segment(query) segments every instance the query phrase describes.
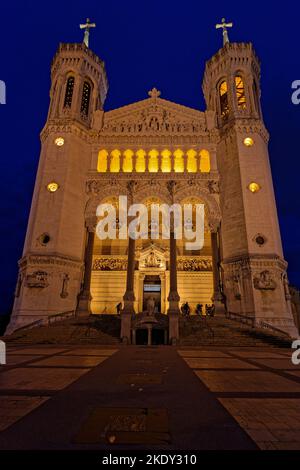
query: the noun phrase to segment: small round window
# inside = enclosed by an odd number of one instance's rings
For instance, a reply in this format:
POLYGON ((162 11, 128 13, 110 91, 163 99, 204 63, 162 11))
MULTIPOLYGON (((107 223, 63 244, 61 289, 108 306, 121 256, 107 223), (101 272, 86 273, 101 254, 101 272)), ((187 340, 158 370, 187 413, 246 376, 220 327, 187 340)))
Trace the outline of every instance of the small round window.
POLYGON ((45 233, 41 235, 39 241, 40 239, 40 243, 43 245, 47 245, 50 241, 50 235, 47 233, 45 233))
POLYGON ((265 244, 265 238, 263 236, 259 235, 258 235, 255 240, 258 245, 261 246, 265 244))

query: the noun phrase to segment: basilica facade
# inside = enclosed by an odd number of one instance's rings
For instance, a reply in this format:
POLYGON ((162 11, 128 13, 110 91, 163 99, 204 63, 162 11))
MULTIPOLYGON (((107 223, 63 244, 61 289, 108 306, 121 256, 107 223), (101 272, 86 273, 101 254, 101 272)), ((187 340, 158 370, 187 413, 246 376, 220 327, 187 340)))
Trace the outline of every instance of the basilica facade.
MULTIPOLYGON (((216 314, 227 314, 237 319, 251 319, 258 325, 264 324, 288 333, 293 337, 297 335, 292 315, 285 261, 283 255, 268 152, 268 133, 264 125, 260 103, 260 64, 251 43, 227 43, 206 64, 203 82, 206 110, 202 111, 167 101, 155 87, 145 94, 145 99, 111 111, 104 111, 108 82, 103 61, 85 44, 60 44, 51 66, 51 83, 49 112, 45 126, 41 133, 41 153, 23 255, 20 261, 13 313, 9 331, 55 314, 74 311, 78 315, 115 313, 118 304, 122 320, 121 337, 130 343, 133 318, 147 310, 148 298, 154 299, 155 312, 168 319, 168 341, 179 340, 178 320, 181 304, 188 302, 193 314, 198 304, 215 304, 216 314), (172 230, 170 239, 151 239, 151 230, 145 239, 99 239, 95 233, 98 220, 97 207, 102 203, 112 204, 118 215, 119 195, 127 195, 129 203, 158 204, 204 204, 204 244, 201 250, 187 250, 185 240, 177 240, 172 230)), ((116 231, 120 229, 117 218, 116 231)))

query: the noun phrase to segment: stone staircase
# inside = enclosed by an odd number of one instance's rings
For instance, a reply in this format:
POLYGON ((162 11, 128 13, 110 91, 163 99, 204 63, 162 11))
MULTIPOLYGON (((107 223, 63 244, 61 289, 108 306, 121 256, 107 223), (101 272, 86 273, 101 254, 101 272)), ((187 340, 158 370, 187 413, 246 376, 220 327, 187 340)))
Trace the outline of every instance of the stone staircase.
POLYGON ((12 334, 5 337, 5 343, 11 343, 34 344, 92 344, 107 345, 118 344, 120 341, 120 317, 116 315, 103 315, 95 317, 91 315, 87 318, 70 318, 44 326, 38 326, 30 329, 18 330, 12 334))
POLYGON ((179 329, 180 339, 179 344, 182 346, 224 346, 233 347, 237 346, 242 347, 284 347, 288 348, 291 347, 291 340, 282 334, 265 330, 258 328, 254 328, 227 318, 225 316, 205 317, 192 316, 187 318, 180 318, 179 325, 179 329))
MULTIPOLYGON (((193 316, 186 318, 181 317, 179 321, 179 346, 194 346, 254 347, 291 347, 291 340, 282 334, 252 327, 227 318, 225 316, 207 317, 193 316)), ((120 316, 104 314, 99 316, 91 315, 85 318, 78 318, 74 317, 52 323, 46 326, 39 326, 29 329, 18 330, 4 338, 6 343, 29 344, 82 344, 111 345, 120 343, 120 329, 121 325, 120 316)))

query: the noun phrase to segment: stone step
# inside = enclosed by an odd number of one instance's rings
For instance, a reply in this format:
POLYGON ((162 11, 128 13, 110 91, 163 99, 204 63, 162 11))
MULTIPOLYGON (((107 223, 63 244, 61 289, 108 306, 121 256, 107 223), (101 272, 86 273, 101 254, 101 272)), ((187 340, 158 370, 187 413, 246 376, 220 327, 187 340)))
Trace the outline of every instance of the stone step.
POLYGON ((238 323, 223 316, 200 318, 202 317, 192 316, 188 318, 180 318, 179 324, 180 344, 184 346, 209 345, 238 346, 253 346, 290 347, 290 341, 279 334, 272 334, 256 328, 252 328, 247 325, 238 323))

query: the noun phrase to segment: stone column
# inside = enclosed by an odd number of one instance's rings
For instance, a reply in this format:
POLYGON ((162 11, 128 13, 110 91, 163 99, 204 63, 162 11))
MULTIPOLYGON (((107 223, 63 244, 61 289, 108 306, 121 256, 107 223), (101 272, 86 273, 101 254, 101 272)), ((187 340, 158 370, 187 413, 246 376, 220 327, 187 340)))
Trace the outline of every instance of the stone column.
POLYGON ((165 272, 164 274, 160 274, 161 286, 161 312, 159 313, 165 313, 165 289, 166 291, 165 283, 166 285, 165 278, 165 272))
POLYGON ((139 303, 138 301, 139 309, 139 313, 143 312, 143 290, 145 275, 141 274, 139 274, 139 303))
POLYGON ((123 299, 124 303, 124 307, 121 313, 121 339, 125 342, 130 343, 131 321, 132 316, 135 314, 134 305, 135 300, 134 289, 134 279, 135 257, 135 240, 129 237, 128 246, 128 258, 127 267, 126 290, 123 299))
POLYGON ((168 314, 169 316, 169 340, 173 345, 178 341, 179 337, 179 303, 180 299, 177 288, 177 264, 176 241, 174 232, 174 228, 172 226, 170 236, 170 263, 169 267, 170 275, 170 289, 168 298, 169 304, 168 314))
MULTIPOLYGON (((126 290, 123 298, 124 304, 123 309, 121 313, 121 340, 130 345, 131 339, 131 321, 132 317, 135 313, 134 306, 135 299, 134 290, 134 281, 135 259, 135 239, 130 236, 129 229, 128 232, 128 256, 127 267, 126 290)), ((129 201, 131 205, 133 202, 133 195, 135 184, 132 180, 127 184, 127 188, 129 195, 129 201)), ((128 220, 128 227, 131 221, 128 220)))
POLYGON ((89 227, 87 231, 87 242, 85 252, 85 261, 84 272, 83 287, 81 293, 79 294, 76 315, 81 317, 84 316, 88 316, 90 313, 90 306, 92 298, 90 289, 91 287, 92 263, 93 259, 93 255, 94 241, 95 233, 92 227, 89 227))
MULTIPOLYGON (((175 345, 179 338, 179 303, 180 299, 177 288, 177 258, 176 243, 175 234, 174 219, 174 215, 175 214, 171 213, 170 222, 170 258, 169 256, 170 289, 168 298, 169 304, 168 314, 169 318, 169 342, 175 345)), ((170 194, 170 198, 172 205, 174 202, 174 197, 176 185, 176 182, 170 180, 167 184, 167 188, 170 194)))
POLYGON ((219 266, 220 258, 219 253, 218 234, 218 230, 211 233, 211 237, 212 257, 213 281, 213 295, 212 299, 214 303, 215 307, 215 312, 216 314, 220 313, 225 314, 225 309, 224 305, 222 302, 223 297, 222 296, 220 285, 220 277, 219 266))

